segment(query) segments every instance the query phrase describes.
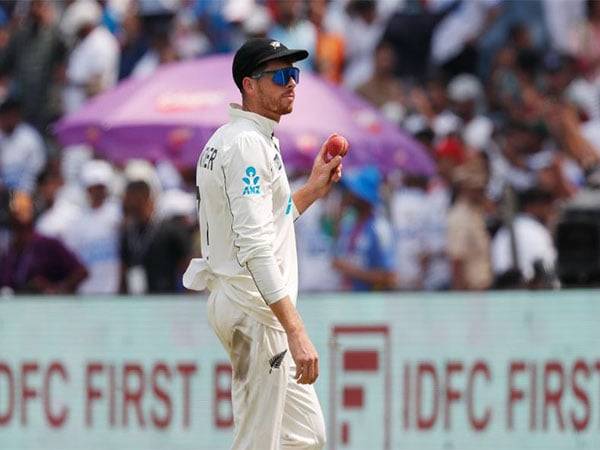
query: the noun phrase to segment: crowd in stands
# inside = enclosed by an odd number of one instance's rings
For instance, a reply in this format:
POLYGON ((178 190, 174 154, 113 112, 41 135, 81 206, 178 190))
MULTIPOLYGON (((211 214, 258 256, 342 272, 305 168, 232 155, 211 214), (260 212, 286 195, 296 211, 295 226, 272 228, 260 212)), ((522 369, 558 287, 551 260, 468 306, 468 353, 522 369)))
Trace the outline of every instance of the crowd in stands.
POLYGON ((425 147, 437 166, 433 177, 395 171, 385 177, 373 166, 345 170, 344 179, 329 198, 317 203, 296 222, 301 291, 372 290, 483 290, 495 288, 560 288, 557 230, 563 210, 582 195, 600 187, 600 0, 67 0, 59 2, 43 0, 0 1, 0 286, 3 294, 24 293, 138 294, 184 292, 180 278, 189 260, 200 248, 195 215, 194 168, 176 167, 168 161, 133 160, 124 165, 112 164, 86 145, 61 149, 52 133, 52 124, 127 77, 149 77, 161 64, 235 50, 250 36, 270 36, 293 48, 308 48, 311 57, 299 64, 302 70, 309 70, 362 96, 425 147))

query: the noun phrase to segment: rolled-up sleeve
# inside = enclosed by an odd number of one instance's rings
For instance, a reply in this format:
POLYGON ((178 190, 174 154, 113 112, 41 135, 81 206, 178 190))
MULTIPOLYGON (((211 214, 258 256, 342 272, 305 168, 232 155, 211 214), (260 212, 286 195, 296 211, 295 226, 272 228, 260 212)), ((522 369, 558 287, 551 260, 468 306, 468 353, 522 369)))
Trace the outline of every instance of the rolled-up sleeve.
POLYGON ((273 217, 272 186, 273 174, 265 145, 260 138, 248 133, 239 136, 233 144, 223 165, 224 184, 232 217, 232 228, 238 263, 249 270, 260 293, 267 304, 271 304, 287 295, 287 287, 274 255, 272 244, 275 236, 275 230, 273 217))

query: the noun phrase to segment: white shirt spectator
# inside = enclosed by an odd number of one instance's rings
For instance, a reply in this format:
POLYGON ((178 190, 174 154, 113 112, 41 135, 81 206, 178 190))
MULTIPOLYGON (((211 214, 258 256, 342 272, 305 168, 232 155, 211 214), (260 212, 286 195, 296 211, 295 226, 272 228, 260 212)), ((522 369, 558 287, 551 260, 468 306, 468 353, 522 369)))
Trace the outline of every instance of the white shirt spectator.
POLYGON ((490 179, 487 189, 487 195, 492 199, 496 200, 500 199, 503 194, 504 189, 507 185, 512 187, 519 192, 529 189, 535 186, 536 180, 536 176, 534 172, 512 165, 502 153, 500 149, 493 146, 487 150, 489 158, 489 164, 491 172, 490 179))
MULTIPOLYGON (((438 26, 435 31, 432 38, 432 48, 431 53, 433 61, 437 64, 442 64, 461 53, 466 43, 480 34, 485 23, 486 16, 491 9, 498 6, 501 2, 500 0, 472 0, 470 1, 462 2, 458 8, 447 16, 438 26)), ((433 2, 433 9, 443 8, 450 2, 446 0, 438 0, 433 2)))
POLYGON ((429 262, 428 267, 424 275, 424 288, 428 290, 438 290, 447 288, 450 284, 450 266, 446 250, 447 246, 448 222, 448 216, 451 200, 451 192, 447 185, 439 179, 433 179, 429 187, 427 195, 427 220, 425 228, 426 231, 424 248, 429 257, 429 262))
MULTIPOLYGON (((526 282, 531 280, 535 276, 534 264, 540 260, 548 271, 554 270, 557 256, 557 252, 551 235, 547 228, 529 214, 521 213, 516 216, 513 222, 513 226, 517 251, 517 264, 526 282)), ((492 242, 492 266, 495 274, 500 275, 513 268, 513 259, 511 249, 511 237, 507 228, 503 227, 497 233, 492 242)))
POLYGON ((392 223, 395 237, 397 272, 399 288, 413 290, 422 288, 423 282, 423 274, 421 268, 421 259, 426 252, 426 227, 428 220, 427 195, 424 190, 411 187, 405 187, 394 193, 390 206, 392 223))
POLYGON ((399 289, 418 289, 437 290, 448 286, 450 278, 449 266, 445 250, 447 241, 447 218, 450 196, 448 189, 439 182, 434 182, 427 192, 417 188, 403 188, 394 194, 390 207, 392 223, 396 240, 396 256, 398 283, 399 289), (426 256, 429 263, 422 267, 421 261, 426 256))
POLYGON ((11 189, 24 191, 30 193, 34 190, 37 182, 37 177, 44 167, 46 163, 46 149, 41 135, 31 126, 25 123, 20 123, 13 131, 10 135, 0 133, 0 177, 2 182, 7 188, 11 189))
POLYGON ((67 112, 71 112, 79 109, 88 97, 88 88, 93 85, 98 91, 103 91, 115 85, 118 78, 119 59, 120 53, 118 41, 105 27, 98 26, 75 47, 69 58, 67 69, 68 86, 64 90, 64 105, 67 112))
POLYGON ((371 25, 360 18, 348 18, 343 29, 347 64, 344 71, 344 85, 351 89, 355 88, 369 80, 372 75, 374 67, 373 55, 378 44, 385 30, 385 21, 380 16, 371 25))
POLYGON ((585 20, 585 0, 551 0, 542 3, 547 26, 549 30, 549 36, 555 49, 563 53, 573 53, 572 36, 572 32, 579 24, 585 20))
POLYGON ((186 218, 188 220, 193 223, 197 212, 197 200, 195 195, 176 188, 168 190, 161 194, 158 200, 157 214, 160 219, 167 220, 178 217, 186 218))
POLYGON ((487 151, 488 147, 490 144, 494 129, 493 122, 487 117, 482 115, 478 115, 465 124, 462 134, 463 139, 469 148, 478 151, 487 151))
POLYGON ((134 68, 131 75, 135 78, 146 78, 153 74, 157 70, 161 63, 159 54, 154 50, 148 50, 143 56, 137 63, 134 68))
POLYGON ((82 294, 113 294, 118 292, 120 275, 119 234, 119 229, 122 217, 120 205, 116 202, 106 201, 98 209, 88 208, 80 210, 80 214, 70 222, 68 232, 65 237, 65 244, 76 253, 89 271, 89 276, 80 286, 78 292, 82 294))
POLYGON ((564 92, 563 97, 582 111, 592 120, 600 119, 600 83, 595 83, 587 79, 581 78, 577 78, 571 82, 564 92))
POLYGON ((65 186, 63 186, 54 203, 50 208, 40 215, 35 225, 36 231, 46 236, 55 238, 65 242, 69 234, 73 227, 73 222, 80 216, 81 206, 75 203, 64 194, 65 190, 65 186))
POLYGON ((584 123, 581 126, 581 130, 584 137, 595 149, 600 156, 600 119, 595 119, 584 123))
POLYGON ((463 127, 463 121, 455 114, 449 110, 445 110, 436 116, 433 120, 431 125, 437 139, 439 140, 444 138, 451 134, 458 133, 463 127))

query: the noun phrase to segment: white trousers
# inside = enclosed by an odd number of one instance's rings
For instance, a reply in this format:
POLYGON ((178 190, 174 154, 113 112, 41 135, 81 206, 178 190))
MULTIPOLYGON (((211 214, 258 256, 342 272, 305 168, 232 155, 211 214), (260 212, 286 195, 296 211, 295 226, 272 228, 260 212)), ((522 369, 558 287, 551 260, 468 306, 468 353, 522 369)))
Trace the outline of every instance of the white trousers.
POLYGON ((325 444, 325 429, 322 411, 313 386, 298 384, 294 378, 295 365, 288 349, 287 338, 285 333, 263 325, 243 312, 218 289, 210 294, 207 307, 208 320, 229 355, 233 370, 232 389, 232 398, 234 422, 234 442, 231 450, 251 450, 322 449, 325 444))

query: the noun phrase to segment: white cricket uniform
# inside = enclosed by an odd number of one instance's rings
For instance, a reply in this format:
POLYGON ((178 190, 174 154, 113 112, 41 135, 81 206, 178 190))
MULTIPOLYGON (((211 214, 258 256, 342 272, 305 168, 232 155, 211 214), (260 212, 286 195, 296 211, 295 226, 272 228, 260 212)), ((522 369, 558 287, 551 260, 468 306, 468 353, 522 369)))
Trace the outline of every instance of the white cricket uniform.
POLYGON ((209 289, 208 320, 230 356, 233 370, 232 396, 235 430, 233 450, 321 449, 324 445, 325 435, 323 415, 313 386, 299 384, 294 380, 295 365, 287 349, 287 336, 268 305, 287 296, 296 304, 298 285, 298 270, 293 220, 298 216, 279 149, 278 141, 273 134, 276 122, 254 113, 244 111, 237 105, 231 105, 230 122, 218 129, 205 146, 198 162, 197 181, 199 196, 199 218, 203 258, 192 260, 184 276, 184 286, 196 290, 209 289))

